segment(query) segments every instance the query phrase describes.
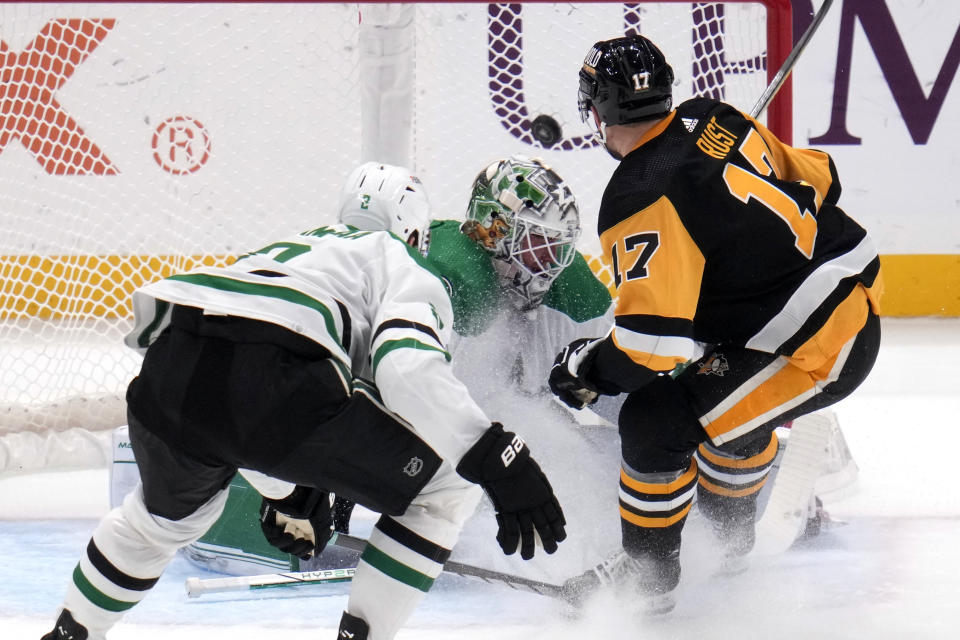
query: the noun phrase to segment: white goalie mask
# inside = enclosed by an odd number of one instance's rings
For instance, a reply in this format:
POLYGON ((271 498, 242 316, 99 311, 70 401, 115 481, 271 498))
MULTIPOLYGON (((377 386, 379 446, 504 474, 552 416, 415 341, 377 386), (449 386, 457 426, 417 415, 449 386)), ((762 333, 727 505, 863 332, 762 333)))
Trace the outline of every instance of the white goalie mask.
POLYGON ((580 234, 579 212, 571 191, 557 174, 540 160, 515 155, 490 165, 478 175, 473 184, 466 220, 460 230, 493 254, 493 263, 504 285, 518 307, 524 310, 537 308, 554 281, 576 258, 576 243, 580 234))
POLYGON ((387 230, 399 237, 410 246, 419 250, 422 255, 426 255, 430 220, 430 207, 422 182, 406 168, 375 162, 368 162, 353 170, 343 185, 339 202, 339 221, 362 230, 372 231, 387 230))

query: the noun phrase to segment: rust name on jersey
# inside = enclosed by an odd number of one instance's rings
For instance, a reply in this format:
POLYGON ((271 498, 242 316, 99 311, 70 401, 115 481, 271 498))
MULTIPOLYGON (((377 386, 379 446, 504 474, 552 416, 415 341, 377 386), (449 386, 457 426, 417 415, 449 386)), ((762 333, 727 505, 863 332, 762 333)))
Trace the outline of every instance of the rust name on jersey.
POLYGON ((710 156, 719 159, 723 159, 732 150, 737 139, 737 136, 727 129, 719 125, 716 121, 716 116, 712 116, 696 144, 699 149, 710 156))

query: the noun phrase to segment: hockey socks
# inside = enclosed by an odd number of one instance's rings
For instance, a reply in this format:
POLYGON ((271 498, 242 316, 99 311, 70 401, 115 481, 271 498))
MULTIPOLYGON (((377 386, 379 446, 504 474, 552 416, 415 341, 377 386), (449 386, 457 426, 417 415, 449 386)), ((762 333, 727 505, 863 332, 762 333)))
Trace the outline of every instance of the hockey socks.
POLYGON ((726 555, 733 557, 746 555, 753 547, 755 538, 754 527, 757 498, 766 481, 778 450, 778 441, 774 432, 770 437, 738 455, 725 452, 707 443, 701 444, 696 454, 700 473, 698 484, 698 502, 700 511, 709 519, 726 555))

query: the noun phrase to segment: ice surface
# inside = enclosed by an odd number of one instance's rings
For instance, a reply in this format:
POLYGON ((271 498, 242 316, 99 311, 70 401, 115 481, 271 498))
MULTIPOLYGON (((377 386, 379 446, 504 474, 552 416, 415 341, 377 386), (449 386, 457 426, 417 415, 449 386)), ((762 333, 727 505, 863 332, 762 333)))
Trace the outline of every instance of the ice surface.
MULTIPOLYGON (((441 577, 397 640, 521 640, 734 638, 738 639, 910 638, 935 639, 960 637, 960 612, 955 604, 960 589, 960 494, 953 486, 952 461, 960 447, 960 368, 960 320, 884 320, 882 349, 875 370, 856 394, 834 407, 860 472, 854 490, 823 497, 829 513, 845 523, 779 556, 754 559, 749 571, 729 579, 711 576, 718 563, 704 523, 694 513, 685 531, 677 609, 665 618, 641 620, 613 594, 600 594, 579 616, 558 601, 453 575, 441 577)), ((0 479, 0 639, 38 638, 49 629, 68 579, 97 519, 107 508, 106 471, 89 471, 0 479)), ((493 524, 485 507, 470 521, 453 559, 549 580, 562 580, 617 545, 616 481, 618 460, 611 431, 576 432, 550 404, 533 402, 507 414, 551 475, 570 520, 570 538, 556 555, 527 562, 501 556, 492 538, 493 524)), ((203 573, 178 556, 153 591, 111 634, 112 640, 175 638, 186 640, 277 638, 335 638, 335 626, 345 604, 348 584, 186 598, 183 580, 203 573)))

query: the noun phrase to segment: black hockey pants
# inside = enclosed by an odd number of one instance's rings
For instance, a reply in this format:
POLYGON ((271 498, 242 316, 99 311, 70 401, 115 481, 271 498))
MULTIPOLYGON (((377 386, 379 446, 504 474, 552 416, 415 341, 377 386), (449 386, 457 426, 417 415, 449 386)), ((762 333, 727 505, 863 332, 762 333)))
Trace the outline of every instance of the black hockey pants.
POLYGON ((278 326, 242 318, 203 315, 196 309, 177 307, 170 327, 148 348, 139 376, 131 382, 127 394, 130 434, 143 485, 145 501, 150 512, 173 520, 185 517, 227 485, 238 468, 252 469, 282 480, 331 491, 381 513, 399 516, 439 468, 442 460, 428 445, 381 405, 371 391, 356 391, 324 347, 278 326))

